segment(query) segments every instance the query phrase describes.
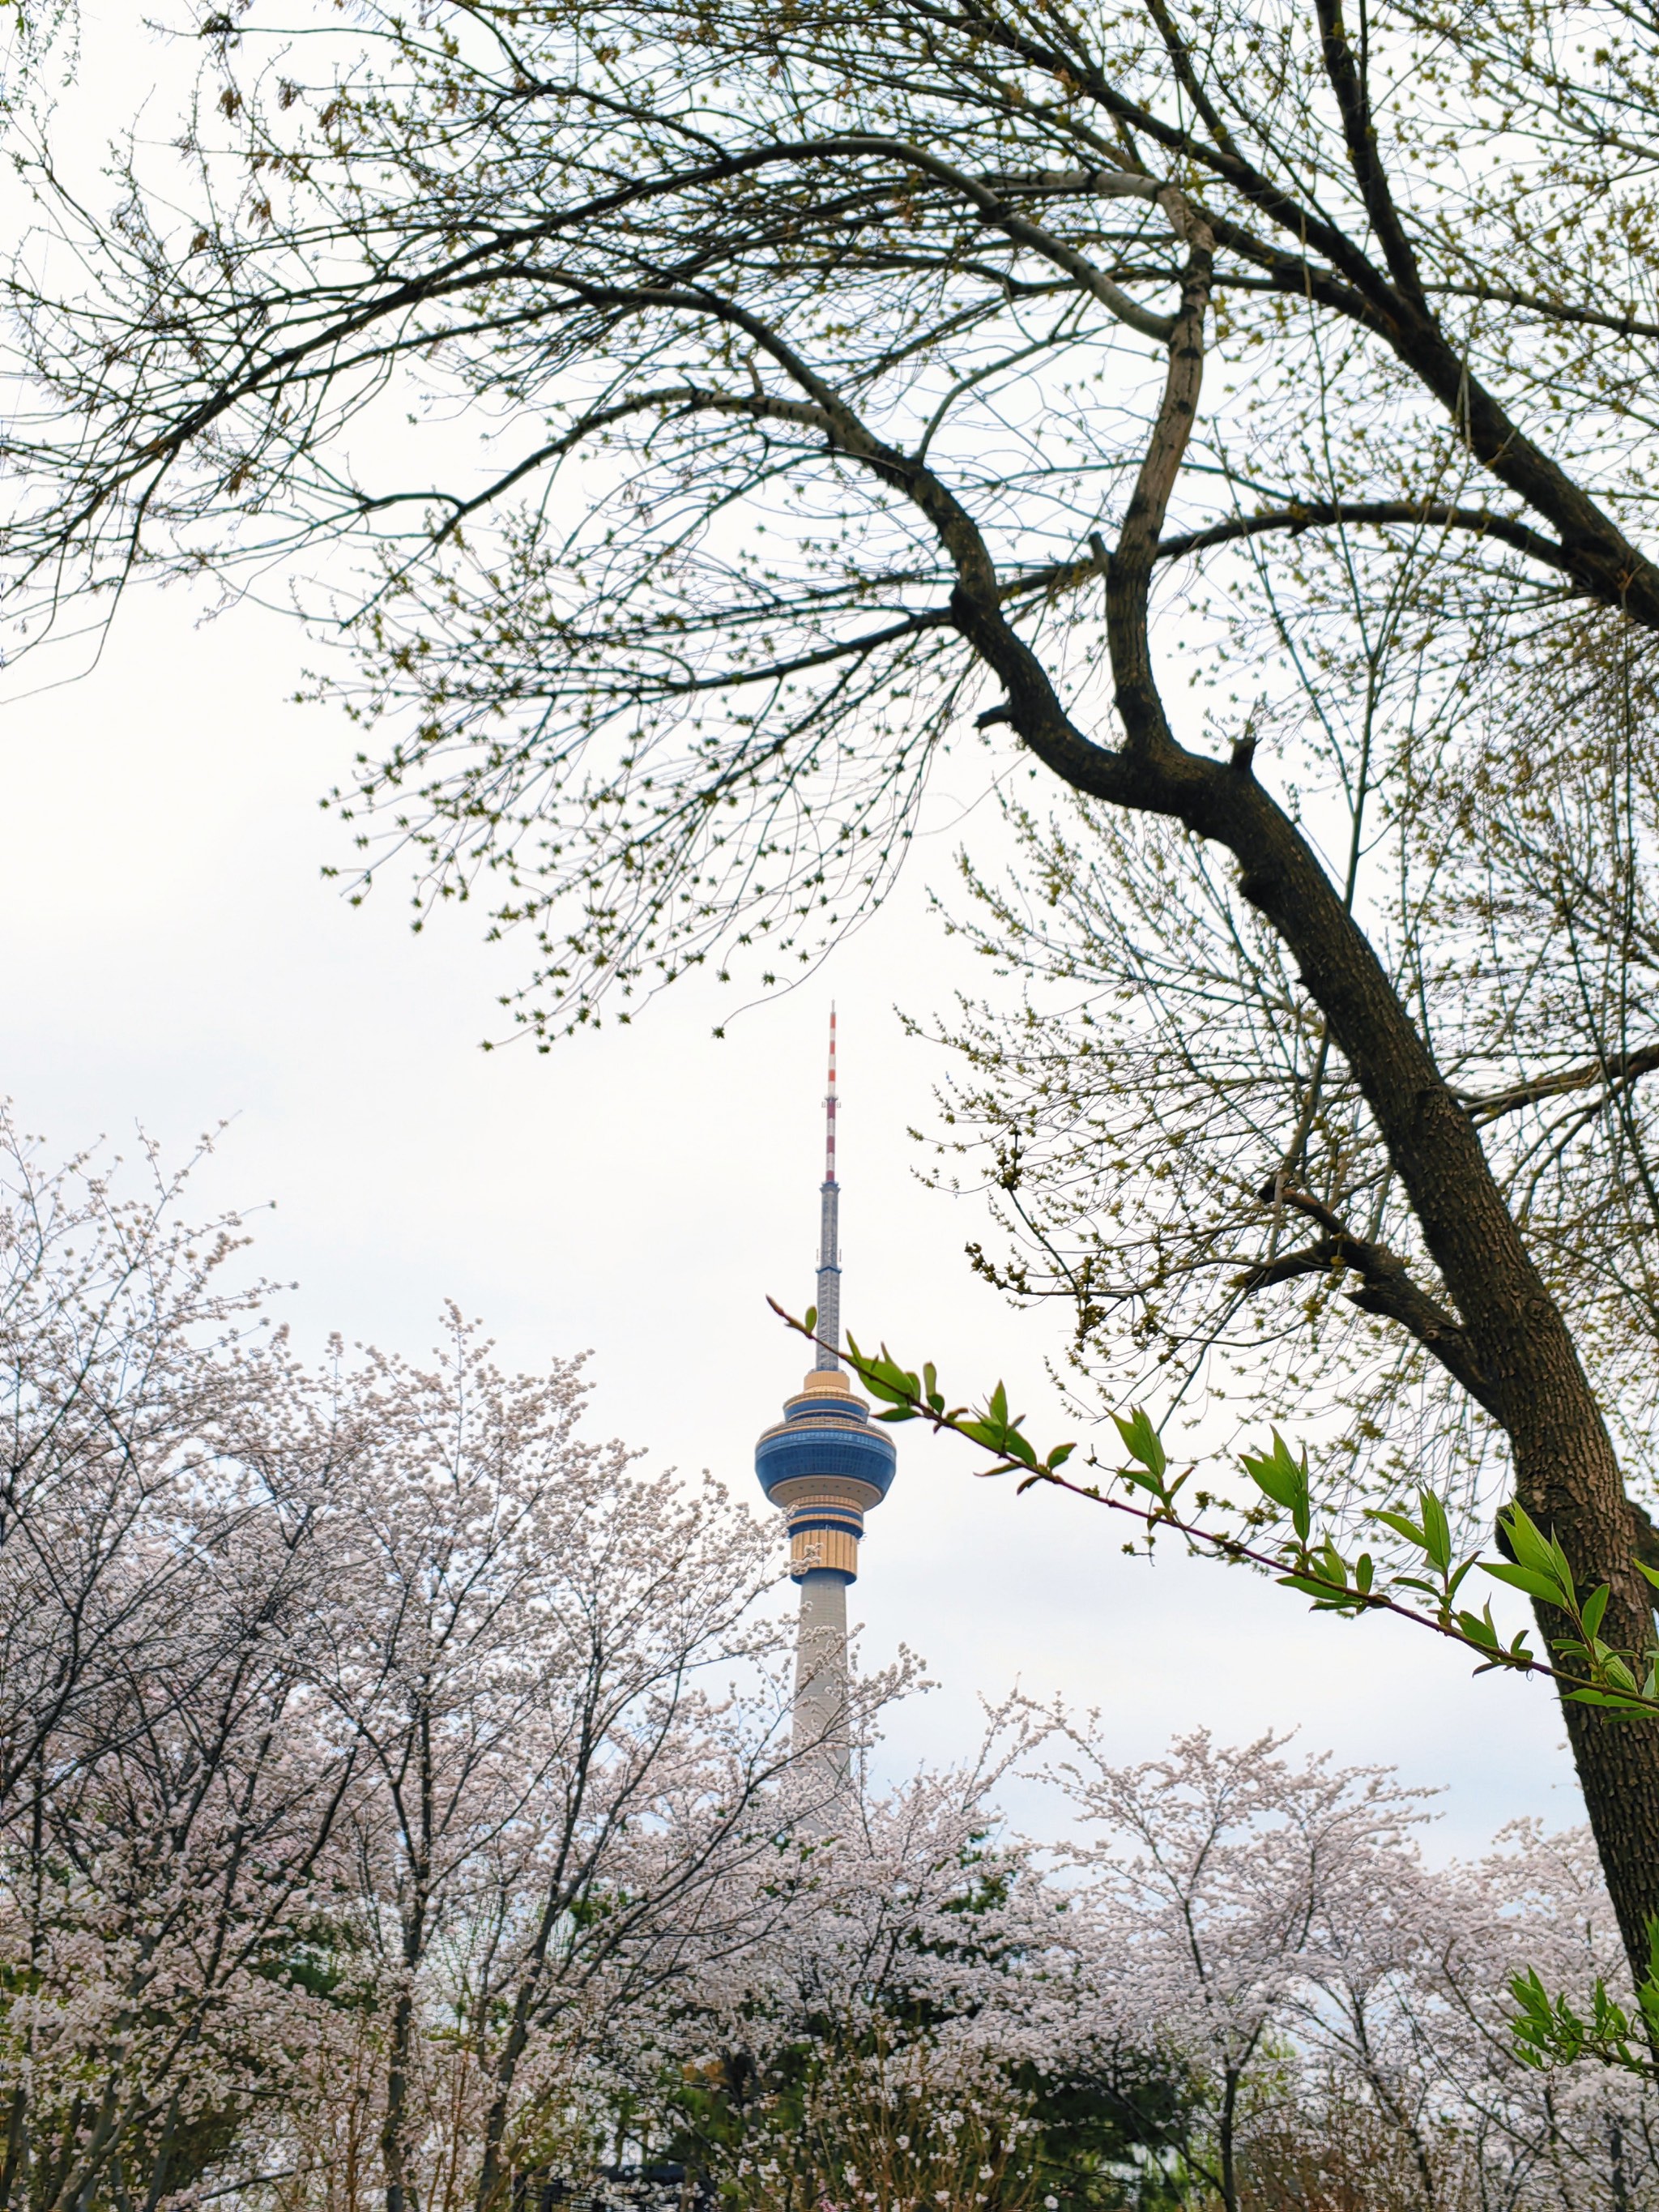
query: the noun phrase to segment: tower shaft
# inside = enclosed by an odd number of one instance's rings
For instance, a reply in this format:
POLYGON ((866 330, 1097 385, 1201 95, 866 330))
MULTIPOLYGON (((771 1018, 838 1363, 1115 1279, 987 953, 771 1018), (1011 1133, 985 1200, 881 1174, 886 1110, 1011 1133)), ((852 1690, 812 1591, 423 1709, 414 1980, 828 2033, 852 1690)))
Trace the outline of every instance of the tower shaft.
POLYGON ((847 1601, 848 1580, 841 1572, 814 1566, 799 1577, 800 1592, 793 1712, 793 1751, 821 1770, 838 1790, 850 1781, 847 1601))

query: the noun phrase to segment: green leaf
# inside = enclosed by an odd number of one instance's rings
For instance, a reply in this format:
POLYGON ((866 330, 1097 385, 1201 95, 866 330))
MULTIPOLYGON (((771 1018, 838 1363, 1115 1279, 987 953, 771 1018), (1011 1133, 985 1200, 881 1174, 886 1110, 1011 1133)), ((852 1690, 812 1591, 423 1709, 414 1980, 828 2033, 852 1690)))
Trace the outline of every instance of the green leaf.
POLYGON ((1648 1971, 1638 1990, 1638 2001, 1646 2028, 1650 2045, 1659 2041, 1659 1916, 1650 1916, 1645 1923, 1648 1947, 1648 1971))
POLYGON ((1266 1455, 1243 1454, 1243 1469, 1273 1502, 1291 1512, 1297 1534, 1306 1540, 1310 1519, 1305 1455, 1300 1461, 1292 1455, 1279 1431, 1273 1430, 1273 1449, 1266 1455))
POLYGON ((1424 1489, 1419 1493, 1425 1536, 1425 1549, 1432 1565, 1443 1574, 1449 1570, 1451 1559, 1451 1542, 1449 1522, 1443 1504, 1432 1491, 1424 1489))
POLYGON ((862 1379, 872 1393, 884 1402, 897 1405, 908 1405, 913 1395, 907 1386, 907 1378, 886 1370, 878 1368, 865 1372, 862 1379))
POLYGON ((804 1328, 809 1335, 817 1335, 817 1311, 816 1307, 808 1306, 804 1317, 804 1328))
POLYGON ((1427 1551, 1427 1540, 1424 1529, 1403 1513, 1382 1510, 1370 1510, 1367 1516, 1389 1527, 1420 1549, 1427 1551))
POLYGON ((1498 1516, 1517 1563, 1537 1572, 1554 1574, 1557 1569, 1557 1556, 1552 1545, 1519 1502, 1515 1502, 1498 1516))
POLYGON ((1073 1455, 1077 1447, 1071 1442, 1056 1446, 1049 1454, 1047 1463, 1049 1468, 1056 1469, 1073 1455))
POLYGON ((1483 1562, 1480 1569, 1488 1575, 1557 1607, 1562 1604, 1564 1594, 1553 1575, 1537 1572, 1529 1568, 1503 1562, 1483 1562))
POLYGON ((1343 1588, 1350 1586, 1350 1571, 1348 1564, 1332 1540, 1327 1538, 1316 1549, 1313 1555, 1313 1563, 1318 1572, 1343 1588))
POLYGON ((1528 1969, 1510 1978, 1509 1986, 1511 1994, 1529 2020, 1540 2021, 1547 2025, 1553 2020, 1552 2006, 1536 1969, 1528 1969))
POLYGON ((884 1345, 878 1356, 872 1357, 861 1352, 849 1330, 847 1339, 850 1358, 863 1384, 878 1398, 895 1405, 919 1401, 921 1394, 919 1378, 899 1367, 884 1345))
POLYGON ((1637 1559, 1634 1562, 1638 1571, 1656 1589, 1659 1589, 1659 1570, 1650 1566, 1641 1560, 1637 1559))
POLYGON ((1317 1580, 1293 1573, 1275 1577, 1279 1585, 1299 1591, 1320 1601, 1331 1601, 1336 1597, 1329 1579, 1317 1580))
POLYGON ((1583 2055, 1588 2038, 1587 2027, 1562 1997, 1552 2001, 1535 1969, 1510 1977, 1508 1990, 1521 2010, 1510 2021, 1511 2033, 1516 2037, 1516 2057, 1531 2066, 1541 2067, 1553 2063, 1571 2063, 1583 2055))
POLYGON ((1610 1594, 1610 1585, 1604 1583, 1590 1593, 1583 1603, 1581 1618, 1585 1633, 1593 1638, 1596 1635, 1604 1615, 1610 1594))
POLYGON ((1135 1407, 1127 1420, 1115 1413, 1112 1417, 1124 1446, 1130 1456, 1150 1471, 1155 1480, 1161 1482, 1168 1463, 1160 1436, 1144 1408, 1135 1407))

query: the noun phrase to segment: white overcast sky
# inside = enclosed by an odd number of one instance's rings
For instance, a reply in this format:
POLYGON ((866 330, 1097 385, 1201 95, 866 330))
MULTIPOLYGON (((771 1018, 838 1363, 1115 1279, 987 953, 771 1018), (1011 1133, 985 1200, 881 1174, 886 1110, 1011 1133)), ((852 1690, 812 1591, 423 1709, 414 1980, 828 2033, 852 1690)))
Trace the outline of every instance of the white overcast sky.
MULTIPOLYGON (((146 1128, 176 1154, 222 1118, 232 1124, 200 1179, 201 1204, 247 1207, 262 1272, 298 1285, 278 1307, 316 1349, 329 1331, 421 1352, 447 1297, 484 1318, 514 1364, 591 1346, 594 1424, 684 1468, 711 1467, 761 1511, 751 1448, 804 1365, 763 1301, 809 1299, 821 1162, 823 1031, 832 994, 842 1015, 844 1311, 856 1334, 883 1334, 963 1393, 1002 1373, 1042 1438, 1074 1433, 1042 1378, 1047 1321, 1013 1315, 968 1272, 962 1249, 984 1225, 976 1205, 923 1190, 907 1127, 927 1121, 938 1065, 896 1018, 939 1007, 964 974, 926 908, 926 889, 950 884, 949 809, 916 848, 896 898, 807 985, 712 1035, 723 1007, 702 987, 672 993, 637 1022, 536 1054, 479 1051, 521 956, 481 942, 482 911, 453 911, 416 939, 393 877, 355 912, 319 872, 343 855, 341 832, 316 801, 349 763, 351 734, 333 713, 290 705, 303 641, 277 618, 247 611, 206 624, 179 592, 133 599, 92 676, 7 708, 0 732, 2 1090, 56 1151, 146 1128)), ((975 1482, 966 1452, 902 1430, 898 1480, 870 1525, 854 1607, 870 1662, 912 1645, 939 1686, 893 1717, 884 1758, 891 1767, 966 1754, 978 1739, 981 1705, 1014 1684, 1100 1708, 1126 1759, 1200 1725, 1229 1740, 1294 1727, 1304 1744, 1444 1789, 1435 1850, 1474 1850, 1516 1815, 1574 1820, 1579 1806, 1553 1702, 1538 1685, 1481 1679, 1426 1637, 1386 1625, 1313 1620, 1291 1595, 1204 1563, 1125 1559, 1120 1527, 1085 1504, 975 1482)), ((139 34, 94 10, 87 42, 101 83, 136 82, 149 62, 139 34)))

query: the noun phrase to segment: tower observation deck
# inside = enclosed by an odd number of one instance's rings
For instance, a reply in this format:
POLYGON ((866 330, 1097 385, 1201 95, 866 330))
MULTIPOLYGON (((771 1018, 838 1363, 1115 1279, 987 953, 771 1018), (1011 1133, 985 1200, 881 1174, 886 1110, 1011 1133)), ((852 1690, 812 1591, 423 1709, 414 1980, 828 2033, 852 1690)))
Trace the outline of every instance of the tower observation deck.
POLYGON ((896 1446, 885 1430, 871 1426, 867 1403, 854 1395, 841 1362, 839 1198, 836 1157, 837 1096, 836 1015, 831 1010, 826 1119, 826 1170, 821 1189, 817 1332, 821 1347, 799 1392, 785 1401, 782 1420, 764 1431, 756 1445, 757 1475, 769 1500, 786 1515, 791 1545, 791 1577, 801 1589, 793 1712, 794 1745, 834 1787, 845 1787, 851 1777, 848 1722, 847 1589, 856 1578, 865 1514, 885 1497, 896 1469, 896 1446))

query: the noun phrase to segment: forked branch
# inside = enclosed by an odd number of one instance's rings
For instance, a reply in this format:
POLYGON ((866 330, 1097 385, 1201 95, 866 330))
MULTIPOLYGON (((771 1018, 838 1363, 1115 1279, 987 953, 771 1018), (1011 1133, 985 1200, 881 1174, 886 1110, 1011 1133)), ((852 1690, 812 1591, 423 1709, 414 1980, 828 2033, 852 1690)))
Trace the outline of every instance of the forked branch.
POLYGON ((1632 1085, 1644 1076, 1659 1070, 1659 1046, 1650 1046, 1632 1051, 1612 1054, 1553 1073, 1518 1083, 1497 1092, 1482 1095, 1465 1094, 1465 1103, 1472 1120, 1480 1127, 1546 1100, 1601 1085, 1611 1094, 1632 1085))
POLYGON ((1407 1261, 1387 1246, 1353 1234, 1329 1206, 1309 1193, 1275 1180, 1260 1193, 1263 1203, 1280 1202, 1315 1223, 1322 1232, 1317 1239, 1248 1268, 1235 1279, 1234 1287, 1247 1295, 1306 1275, 1352 1272, 1360 1277, 1360 1287, 1345 1293, 1352 1306, 1402 1326, 1489 1413, 1498 1415, 1498 1402, 1459 1320, 1413 1280, 1407 1261))

